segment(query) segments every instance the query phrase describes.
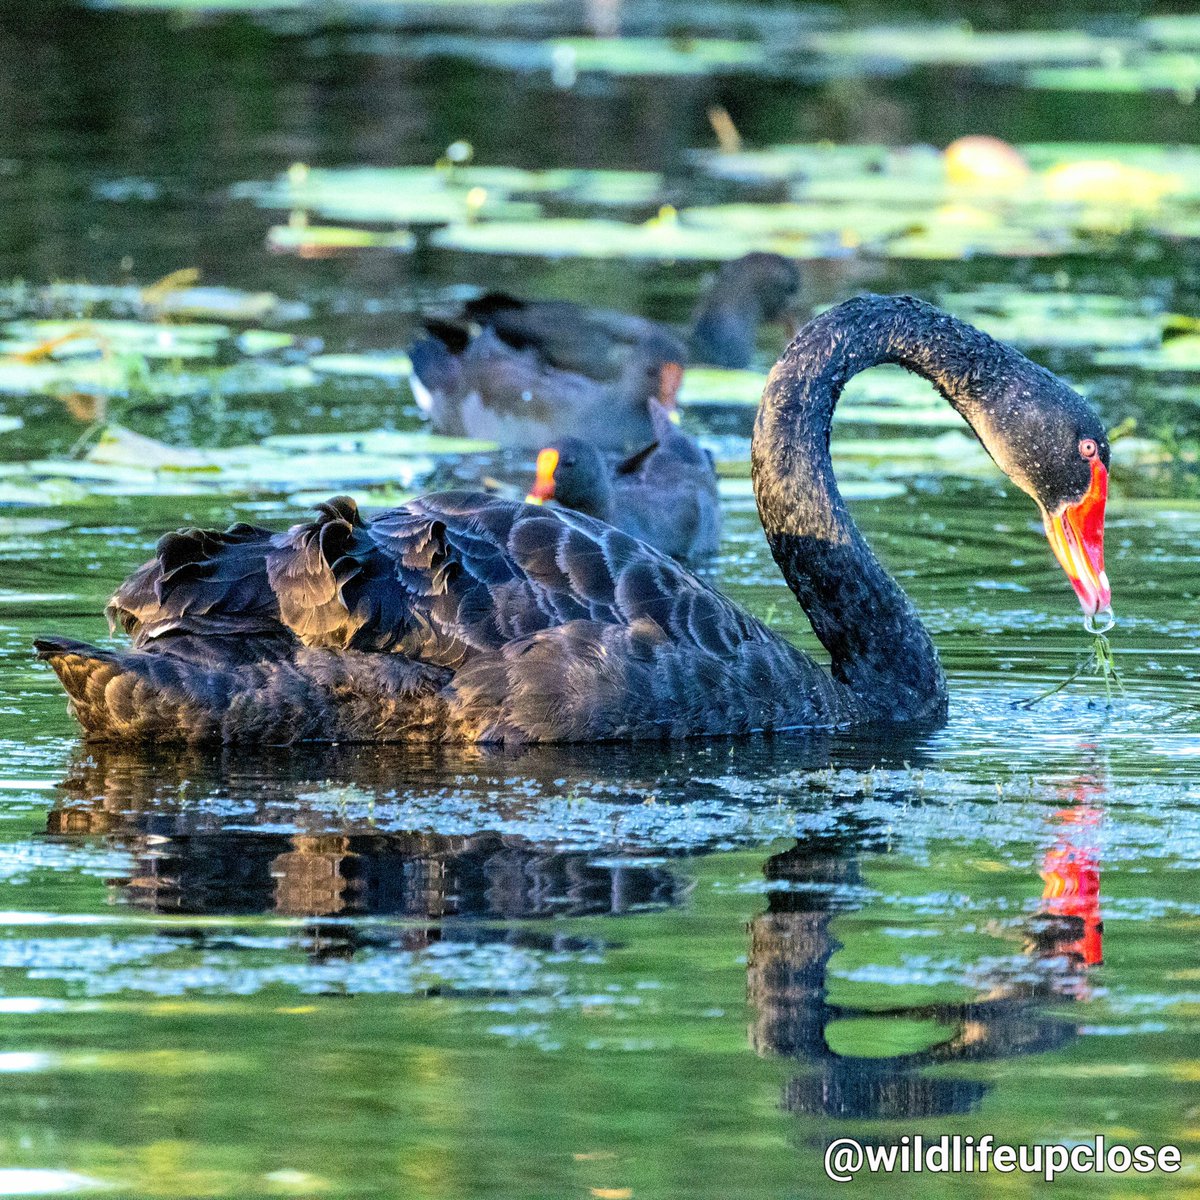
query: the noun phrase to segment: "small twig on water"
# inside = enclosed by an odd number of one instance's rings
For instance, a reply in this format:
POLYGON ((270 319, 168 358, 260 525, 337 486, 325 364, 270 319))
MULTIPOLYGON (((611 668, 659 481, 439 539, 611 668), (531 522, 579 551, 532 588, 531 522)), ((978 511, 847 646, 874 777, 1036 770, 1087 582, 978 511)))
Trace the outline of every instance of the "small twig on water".
POLYGON ((1109 639, 1102 633, 1096 633, 1094 637, 1090 653, 1067 678, 1032 698, 1018 702, 1018 707, 1028 709, 1063 690, 1072 683, 1087 674, 1101 677, 1106 691, 1106 702, 1112 704, 1114 683, 1118 692, 1124 693, 1123 683, 1117 670, 1109 639))

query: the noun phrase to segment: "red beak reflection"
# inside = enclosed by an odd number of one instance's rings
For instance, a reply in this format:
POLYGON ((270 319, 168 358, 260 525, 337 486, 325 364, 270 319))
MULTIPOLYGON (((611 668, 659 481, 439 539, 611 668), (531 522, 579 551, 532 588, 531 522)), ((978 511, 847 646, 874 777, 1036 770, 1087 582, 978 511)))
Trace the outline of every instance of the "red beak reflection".
POLYGON ((1066 506, 1059 514, 1044 514, 1044 523, 1050 546, 1076 592, 1085 615, 1085 624, 1089 630, 1100 632, 1112 626, 1111 590, 1104 567, 1103 540, 1108 481, 1108 471, 1097 457, 1091 461, 1092 478, 1087 492, 1078 503, 1066 506))

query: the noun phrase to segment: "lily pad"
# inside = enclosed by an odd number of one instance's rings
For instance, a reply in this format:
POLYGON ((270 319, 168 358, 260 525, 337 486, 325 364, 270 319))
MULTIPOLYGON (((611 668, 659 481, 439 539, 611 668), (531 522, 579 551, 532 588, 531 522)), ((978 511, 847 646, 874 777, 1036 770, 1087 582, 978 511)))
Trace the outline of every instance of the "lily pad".
POLYGON ((1065 254, 1077 248, 1079 243, 1070 231, 1051 221, 1023 224, 1004 214, 975 205, 955 205, 942 208, 933 213, 927 225, 888 241, 884 251, 886 257, 894 259, 941 260, 964 260, 979 257, 1033 258, 1065 254))
POLYGON ((685 372, 677 397, 678 404, 685 408, 692 407, 745 405, 758 407, 767 378, 765 374, 757 371, 706 367, 690 367, 685 372))
POLYGON ((0 538, 18 538, 34 536, 57 532, 70 526, 71 522, 61 519, 34 517, 18 517, 0 516, 0 538))
MULTIPOLYGON (((350 496, 361 509, 387 509, 400 506, 413 498, 416 493, 410 490, 389 486, 368 486, 345 489, 342 493, 350 496)), ((292 493, 287 496, 287 502, 291 505, 307 510, 326 502, 329 498, 328 490, 314 490, 292 493)))
POLYGON ((1131 61, 1100 65, 1046 68, 1031 70, 1024 77, 1024 85, 1034 89, 1063 91, 1128 94, 1155 92, 1173 92, 1190 104, 1200 83, 1200 56, 1184 53, 1150 53, 1137 56, 1131 61))
POLYGON ((232 337, 230 326, 212 323, 172 324, 125 320, 108 319, 77 321, 43 320, 18 320, 4 325, 5 335, 12 340, 6 347, 7 352, 28 351, 49 342, 61 341, 52 354, 59 358, 91 356, 103 351, 120 354, 134 354, 153 359, 198 359, 214 357, 219 343, 232 337))
POLYGON ((470 438, 445 436, 417 431, 370 430, 370 431, 305 435, 276 435, 264 438, 262 446, 275 449, 348 454, 368 452, 375 455, 395 455, 399 457, 424 456, 454 456, 492 452, 498 448, 497 443, 470 438))
POLYGON ((140 471, 171 470, 220 470, 216 463, 200 451, 188 448, 173 447, 115 424, 104 428, 98 442, 88 451, 87 463, 135 467, 140 471))
POLYGON ((1161 343, 1163 324, 1162 314, 1135 311, 1134 303, 1120 296, 1081 293, 1033 292, 994 286, 967 293, 946 293, 939 298, 943 306, 966 319, 997 338, 1023 347, 1062 348, 1150 348, 1161 343))
POLYGON ((715 177, 750 183, 856 178, 881 175, 891 178, 913 178, 930 184, 944 182, 945 174, 940 152, 931 146, 892 147, 876 144, 851 145, 820 142, 777 145, 760 149, 734 152, 693 151, 690 156, 706 173, 715 177))
MULTIPOLYGON (((852 480, 839 480, 838 489, 843 498, 849 501, 886 500, 905 495, 908 489, 905 484, 892 480, 852 480)), ((745 500, 754 498, 753 482, 749 477, 726 477, 719 480, 719 494, 722 500, 745 500)))
POLYGON ((334 257, 340 254, 368 250, 379 250, 401 253, 411 252, 416 244, 414 236, 406 230, 383 232, 348 227, 330 226, 312 226, 305 223, 272 226, 267 232, 266 243, 268 248, 279 253, 294 253, 302 257, 334 257))
POLYGON ((38 287, 19 282, 0 287, 0 305, 16 314, 60 313, 75 319, 83 319, 81 314, 157 319, 164 317, 239 322, 285 321, 304 320, 311 316, 311 307, 301 301, 284 299, 271 292, 248 292, 226 287, 163 287, 161 282, 147 287, 132 285, 106 285, 72 282, 60 282, 38 287))
POLYGON ((57 395, 71 391, 102 395, 117 394, 128 387, 128 373, 119 363, 99 360, 76 360, 65 362, 46 362, 28 363, 0 358, 0 394, 21 395, 57 395))
POLYGON ((966 23, 954 24, 931 24, 883 25, 842 31, 820 32, 809 35, 803 43, 805 49, 832 58, 857 60, 864 65, 904 67, 929 66, 987 66, 1038 63, 1099 64, 1121 50, 1123 43, 1115 39, 1096 36, 1084 31, 1043 29, 1012 32, 979 32, 966 23))
POLYGON ((772 57, 764 43, 720 38, 685 37, 675 38, 640 37, 554 38, 543 40, 502 39, 464 35, 430 35, 409 39, 402 49, 407 56, 456 58, 519 72, 549 72, 556 83, 564 87, 572 86, 580 74, 659 77, 741 73, 779 72, 780 57, 772 57))
MULTIPOLYGON (((835 422, 839 425, 860 425, 938 430, 962 428, 962 419, 927 381, 899 367, 879 367, 855 376, 847 383, 835 412, 835 422)), ((758 406, 767 377, 759 372, 704 368, 688 368, 678 398, 682 407, 758 406)))
POLYGON ((36 478, 22 470, 16 478, 4 478, 0 471, 0 507, 30 507, 39 508, 81 505, 88 502, 92 495, 89 489, 80 484, 61 478, 36 478))
POLYGON ((1157 347, 1142 349, 1105 350, 1095 354, 1094 361, 1098 366, 1111 367, 1120 367, 1152 372, 1200 372, 1200 334, 1185 334, 1168 339, 1157 347))
POLYGON ((248 329, 239 334, 236 340, 237 349, 242 353, 251 356, 263 355, 292 347, 296 344, 296 339, 293 335, 261 329, 248 329))
POLYGON ((247 292, 232 288, 216 286, 205 286, 170 290, 155 298, 145 300, 145 306, 159 316, 175 318, 219 320, 232 322, 291 321, 309 319, 312 314, 311 307, 302 301, 286 301, 271 292, 247 292))
POLYGON ((757 240, 761 245, 800 257, 814 257, 835 248, 854 249, 866 243, 881 243, 909 232, 928 218, 928 210, 906 208, 901 200, 886 206, 854 205, 830 203, 730 204, 691 208, 681 211, 679 219, 684 226, 719 231, 722 237, 732 233, 757 240))
POLYGON ((383 379, 405 379, 411 375, 412 365, 408 356, 403 353, 377 354, 326 354, 315 356, 309 360, 309 366, 320 374, 383 379))
POLYGON ((1200 13, 1190 13, 1159 16, 1144 20, 1141 24, 1141 33, 1146 40, 1153 45, 1164 48, 1177 49, 1200 50, 1200 13))
POLYGON ((521 223, 502 221, 455 225, 434 232, 429 239, 434 246, 467 252, 518 255, 553 258, 577 257, 603 259, 716 260, 736 258, 756 247, 748 240, 735 235, 715 238, 710 230, 688 228, 673 220, 628 224, 606 219, 564 218, 521 223))
POLYGON ((916 465, 938 470, 974 474, 989 467, 991 460, 978 442, 966 432, 949 430, 937 437, 915 438, 835 438, 832 448, 834 459, 855 460, 889 468, 902 476, 916 465))

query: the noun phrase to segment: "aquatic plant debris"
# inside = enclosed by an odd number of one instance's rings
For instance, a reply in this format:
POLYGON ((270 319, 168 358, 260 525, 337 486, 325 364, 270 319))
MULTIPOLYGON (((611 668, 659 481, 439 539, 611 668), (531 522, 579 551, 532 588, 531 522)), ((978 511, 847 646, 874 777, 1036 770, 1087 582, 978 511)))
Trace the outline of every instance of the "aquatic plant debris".
POLYGON ((1063 690, 1078 679, 1087 675, 1100 678, 1104 684, 1107 702, 1111 704, 1114 684, 1119 692, 1124 693, 1124 686, 1116 666, 1109 638, 1103 633, 1094 633, 1092 646, 1088 655, 1069 676, 1057 684, 1030 699, 1018 702, 1019 707, 1030 708, 1063 690))

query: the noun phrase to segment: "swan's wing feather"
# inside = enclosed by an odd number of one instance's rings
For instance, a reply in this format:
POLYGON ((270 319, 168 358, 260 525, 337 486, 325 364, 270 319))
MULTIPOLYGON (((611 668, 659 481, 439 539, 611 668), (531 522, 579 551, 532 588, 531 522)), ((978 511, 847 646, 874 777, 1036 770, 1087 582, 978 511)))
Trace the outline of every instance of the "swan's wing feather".
POLYGON ((266 556, 273 536, 270 531, 245 524, 236 524, 221 532, 187 528, 164 536, 158 541, 155 557, 131 575, 113 595, 106 610, 111 625, 120 624, 139 646, 161 634, 179 632, 200 634, 221 630, 246 634, 274 632, 279 629, 278 603, 266 577, 266 556))
POLYGON ((760 623, 669 558, 611 526, 570 511, 534 507, 468 491, 426 496, 365 522, 344 496, 320 506, 316 519, 279 534, 239 525, 223 533, 188 530, 162 539, 157 557, 121 585, 109 609, 141 643, 163 634, 292 636, 309 646, 401 653, 413 660, 455 668, 477 656, 498 651, 543 632, 581 623, 648 631, 686 656, 726 656, 746 644, 778 641, 760 623))
POLYGON ((474 493, 446 493, 421 498, 373 520, 331 566, 353 630, 351 645, 360 649, 399 649, 413 657, 455 666, 476 652, 495 650, 540 631, 581 620, 624 626, 652 623, 670 640, 704 653, 718 653, 742 642, 772 638, 760 623, 661 553, 606 524, 566 510, 537 508, 474 493))
POLYGON ((119 624, 132 635, 137 648, 165 635, 295 635, 309 645, 342 645, 349 638, 348 617, 328 564, 342 556, 363 528, 353 501, 341 496, 319 506, 317 519, 279 534, 241 523, 221 532, 187 528, 164 536, 157 544, 155 557, 127 578, 110 600, 107 610, 111 624, 119 624))

